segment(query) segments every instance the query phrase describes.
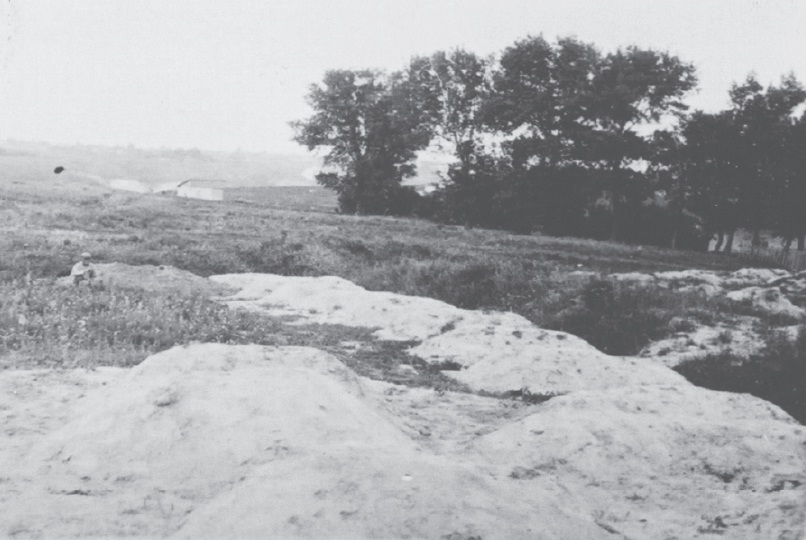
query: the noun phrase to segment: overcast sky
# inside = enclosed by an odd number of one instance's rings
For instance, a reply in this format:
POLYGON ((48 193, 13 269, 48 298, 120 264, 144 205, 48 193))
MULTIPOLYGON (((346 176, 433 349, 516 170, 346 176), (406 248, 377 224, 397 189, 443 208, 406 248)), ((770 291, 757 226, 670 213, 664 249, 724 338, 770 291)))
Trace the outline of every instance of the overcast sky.
POLYGON ((319 81, 326 70, 338 68, 402 68, 411 56, 460 47, 484 55, 498 53, 518 39, 541 34, 548 39, 572 35, 608 51, 631 44, 667 50, 696 65, 700 80, 700 92, 689 100, 692 105, 712 111, 725 107, 730 84, 755 71, 763 83, 777 82, 782 74, 792 71, 806 83, 806 1, 785 0, 279 0, 1 0, 0 19, 0 138, 76 143, 264 151, 288 153, 305 151, 292 141, 288 122, 310 114, 304 99, 309 84, 319 81))

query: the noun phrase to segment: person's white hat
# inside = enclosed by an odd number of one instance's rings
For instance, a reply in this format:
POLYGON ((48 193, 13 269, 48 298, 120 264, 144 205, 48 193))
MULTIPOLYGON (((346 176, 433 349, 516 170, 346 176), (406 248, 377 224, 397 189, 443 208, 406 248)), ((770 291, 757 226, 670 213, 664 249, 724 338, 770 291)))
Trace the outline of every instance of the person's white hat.
POLYGON ((81 255, 82 258, 91 258, 91 254, 88 252, 83 252, 81 255))

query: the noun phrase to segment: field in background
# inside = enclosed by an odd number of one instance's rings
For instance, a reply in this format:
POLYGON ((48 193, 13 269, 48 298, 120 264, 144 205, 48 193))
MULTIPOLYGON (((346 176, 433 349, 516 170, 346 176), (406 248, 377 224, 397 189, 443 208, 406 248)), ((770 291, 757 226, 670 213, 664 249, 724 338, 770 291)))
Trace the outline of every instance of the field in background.
POLYGON ((271 187, 252 187, 224 189, 224 197, 226 201, 245 202, 280 209, 325 212, 334 212, 337 207, 337 198, 334 192, 319 186, 273 186, 271 187))
MULTIPOLYGON (((65 167, 67 173, 74 173, 87 177, 95 177, 108 181, 122 179, 137 181, 153 188, 167 184, 174 184, 191 179, 201 179, 221 181, 228 188, 280 186, 316 186, 315 176, 321 165, 321 158, 304 152, 299 155, 244 152, 231 153, 180 149, 141 149, 133 147, 65 146, 15 141, 0 141, 0 162, 6 179, 22 176, 44 182, 52 180, 54 169, 58 166, 65 167)), ((418 163, 419 175, 406 183, 425 184, 439 182, 439 173, 447 167, 444 163, 424 156, 418 163)))
POLYGON ((512 310, 543 326, 572 303, 592 276, 615 272, 677 270, 691 268, 726 270, 739 268, 739 261, 723 256, 538 235, 518 236, 502 232, 441 225, 414 219, 343 216, 330 211, 331 195, 322 189, 296 189, 234 190, 234 201, 205 202, 160 195, 141 195, 100 189, 91 183, 48 178, 45 184, 38 178, 8 177, 1 183, 3 203, 0 207, 1 247, 8 256, 0 259, 0 280, 63 276, 81 251, 89 250, 101 261, 174 266, 203 276, 234 272, 267 272, 288 275, 338 275, 370 289, 433 297, 461 307, 512 310))

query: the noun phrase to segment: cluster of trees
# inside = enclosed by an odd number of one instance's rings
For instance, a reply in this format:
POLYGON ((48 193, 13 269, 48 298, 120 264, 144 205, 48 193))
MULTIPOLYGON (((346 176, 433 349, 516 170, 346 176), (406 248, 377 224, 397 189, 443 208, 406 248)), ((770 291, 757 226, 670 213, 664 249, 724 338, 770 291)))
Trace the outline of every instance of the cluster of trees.
POLYGON ((311 88, 308 98, 315 114, 294 124, 296 141, 311 149, 326 148, 325 169, 316 177, 319 183, 338 192, 341 212, 368 214, 416 214, 451 222, 523 232, 533 231, 703 249, 713 233, 725 238, 722 249, 730 249, 733 231, 744 226, 755 232, 769 228, 802 246, 806 225, 806 155, 806 115, 796 120, 793 116, 806 94, 794 76, 783 77, 779 86, 764 88, 752 77, 730 89, 731 107, 719 113, 689 112, 683 99, 697 86, 695 67, 665 52, 631 47, 604 54, 595 46, 569 37, 551 43, 540 37, 528 37, 509 46, 498 58, 483 58, 462 49, 413 58, 405 69, 391 74, 375 70, 334 70, 311 88), (416 153, 436 144, 456 156, 440 189, 425 198, 400 183, 415 173, 416 153))

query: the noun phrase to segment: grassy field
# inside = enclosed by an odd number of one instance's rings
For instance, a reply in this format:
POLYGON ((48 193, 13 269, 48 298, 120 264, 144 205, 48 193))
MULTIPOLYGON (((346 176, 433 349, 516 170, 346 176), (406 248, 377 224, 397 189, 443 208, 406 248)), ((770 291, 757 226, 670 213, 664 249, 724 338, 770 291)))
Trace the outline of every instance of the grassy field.
POLYGON ((226 200, 258 204, 262 206, 280 209, 320 212, 332 212, 337 206, 337 198, 334 192, 319 186, 276 186, 272 187, 251 187, 226 189, 223 194, 226 200))
MULTIPOLYGON (((435 224, 424 220, 339 215, 326 207, 327 193, 282 189, 243 192, 232 200, 213 202, 105 191, 97 186, 77 184, 41 174, 36 168, 0 179, 0 250, 0 277, 4 333, 0 345, 1 365, 42 365, 65 366, 106 364, 131 366, 156 351, 193 340, 203 341, 314 344, 316 331, 293 332, 279 322, 232 316, 202 297, 157 297, 147 291, 136 293, 140 312, 129 309, 133 293, 97 292, 93 306, 108 305, 83 327, 55 326, 55 321, 74 320, 77 307, 50 285, 55 278, 66 275, 81 251, 91 251, 98 262, 169 265, 203 276, 236 272, 266 272, 287 275, 338 275, 369 289, 432 297, 465 308, 516 311, 540 326, 574 332, 610 354, 634 354, 649 341, 672 333, 672 319, 683 316, 731 316, 729 305, 714 305, 698 295, 680 295, 638 286, 609 285, 601 302, 602 275, 617 272, 649 272, 686 269, 735 270, 747 264, 727 256, 537 235, 520 236, 502 232, 435 224), (171 313, 191 310, 195 317, 177 317, 171 313)), ((376 343, 390 361, 387 366, 365 357, 340 356, 362 373, 396 381, 395 366, 407 362, 403 349, 376 343)), ((449 385, 433 372, 407 384, 449 385)), ((329 329, 330 341, 318 344, 336 353, 341 329, 329 329)), ((690 375, 706 385, 718 370, 690 375)))
MULTIPOLYGON (((58 277, 66 274, 80 252, 91 251, 97 261, 136 264, 171 265, 203 276, 235 272, 266 272, 287 275, 338 275, 368 288, 436 298, 464 308, 510 310, 521 314, 540 325, 584 333, 584 329, 569 316, 568 308, 578 304, 591 280, 600 273, 701 268, 727 270, 739 267, 736 260, 719 256, 541 236, 518 236, 501 232, 440 225, 416 219, 342 216, 328 211, 284 210, 281 201, 287 190, 279 190, 270 203, 237 201, 207 202, 152 195, 100 192, 58 186, 41 190, 13 184, 3 186, 0 225, 3 229, 0 247, 9 255, 0 261, 0 281, 58 277)), ((622 305, 621 316, 640 319, 624 326, 646 321, 640 314, 650 311, 667 313, 651 319, 655 325, 701 303, 701 299, 659 294, 639 295, 620 290, 613 292, 614 305, 622 305)), ((657 328, 644 328, 645 336, 632 340, 619 337, 620 345, 609 344, 606 334, 591 340, 606 351, 621 354, 636 352, 657 328)), ((299 201, 294 194, 290 207, 299 201)))

